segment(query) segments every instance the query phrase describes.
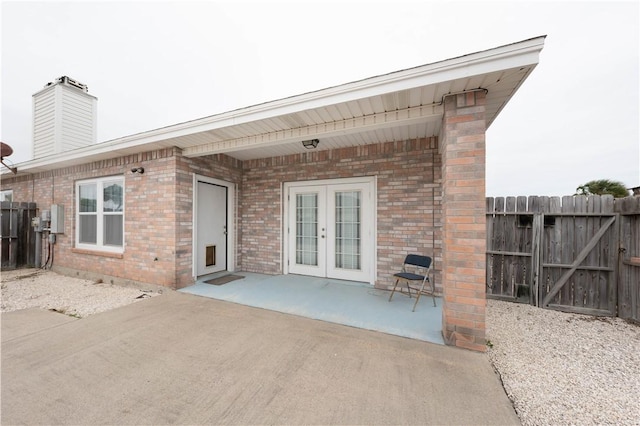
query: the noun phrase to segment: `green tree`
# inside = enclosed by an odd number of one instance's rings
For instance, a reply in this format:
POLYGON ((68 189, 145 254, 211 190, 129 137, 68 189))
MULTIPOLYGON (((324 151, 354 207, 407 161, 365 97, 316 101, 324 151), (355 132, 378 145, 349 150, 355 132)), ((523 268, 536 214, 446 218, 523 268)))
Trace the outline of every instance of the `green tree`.
POLYGON ((621 198, 629 196, 629 191, 622 182, 605 179, 596 180, 590 181, 576 188, 576 195, 603 195, 608 194, 612 195, 616 198, 621 198))

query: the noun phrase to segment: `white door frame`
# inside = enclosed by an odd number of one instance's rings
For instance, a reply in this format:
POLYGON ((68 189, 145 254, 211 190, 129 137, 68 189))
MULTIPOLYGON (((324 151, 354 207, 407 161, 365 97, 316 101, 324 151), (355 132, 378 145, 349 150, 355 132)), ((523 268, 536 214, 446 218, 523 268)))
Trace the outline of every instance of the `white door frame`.
POLYGON ((193 225, 192 232, 192 274, 195 281, 198 277, 197 272, 197 261, 196 256, 198 239, 197 234, 198 226, 197 209, 198 203, 197 196, 198 182, 213 184, 227 188, 227 251, 226 255, 227 259, 227 271, 231 272, 235 272, 235 257, 236 237, 235 226, 236 222, 235 207, 235 185, 234 183, 221 180, 200 175, 193 173, 193 198, 192 221, 193 225))
POLYGON ((293 187, 310 187, 328 185, 369 184, 371 189, 371 204, 373 208, 370 233, 371 251, 362 255, 367 255, 366 264, 368 264, 368 282, 374 286, 377 275, 377 176, 365 176, 365 177, 317 180, 307 181, 287 182, 283 183, 282 200, 283 225, 282 232, 282 256, 283 274, 290 274, 288 262, 290 246, 288 230, 290 217, 289 212, 289 206, 290 200, 287 199, 289 193, 289 189, 293 187))

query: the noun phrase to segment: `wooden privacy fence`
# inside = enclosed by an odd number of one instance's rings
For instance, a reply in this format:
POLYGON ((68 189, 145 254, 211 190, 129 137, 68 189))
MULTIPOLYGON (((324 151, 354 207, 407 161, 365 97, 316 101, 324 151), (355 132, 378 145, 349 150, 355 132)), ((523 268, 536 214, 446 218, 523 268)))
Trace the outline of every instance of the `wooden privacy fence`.
POLYGON ((618 266, 619 273, 618 278, 618 316, 622 318, 630 318, 640 323, 640 195, 619 200, 616 200, 615 209, 619 214, 620 222, 620 236, 618 266))
POLYGON ((528 197, 507 197, 487 198, 487 233, 486 280, 488 297, 519 302, 552 309, 594 315, 617 316, 639 320, 640 288, 640 196, 615 200, 611 195, 602 196, 528 197))
POLYGON ((1 238, 1 267, 3 270, 8 269, 14 269, 22 267, 31 267, 35 266, 35 232, 31 225, 32 218, 36 216, 36 203, 26 202, 20 203, 2 201, 1 206, 0 232, 1 238))

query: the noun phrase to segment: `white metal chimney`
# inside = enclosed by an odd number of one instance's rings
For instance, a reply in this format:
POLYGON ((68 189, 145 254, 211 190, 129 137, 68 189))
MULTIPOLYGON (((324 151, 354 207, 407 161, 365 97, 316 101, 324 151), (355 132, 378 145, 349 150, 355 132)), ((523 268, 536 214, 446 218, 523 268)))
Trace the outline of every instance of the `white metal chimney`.
POLYGON ((66 76, 62 76, 53 82, 49 82, 43 89, 33 95, 33 160, 70 150, 90 145, 96 143, 97 128, 96 124, 97 108, 97 98, 89 94, 87 86, 66 76))

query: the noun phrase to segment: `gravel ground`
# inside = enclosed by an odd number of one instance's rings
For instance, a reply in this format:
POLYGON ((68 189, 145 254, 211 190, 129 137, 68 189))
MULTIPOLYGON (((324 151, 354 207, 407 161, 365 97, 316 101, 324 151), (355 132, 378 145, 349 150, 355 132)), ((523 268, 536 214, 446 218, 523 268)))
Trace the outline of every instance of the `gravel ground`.
POLYGON ((1 297, 0 312, 7 312, 36 307, 55 311, 72 316, 80 318, 126 305, 159 294, 158 292, 146 291, 109 284, 64 276, 50 271, 35 269, 22 269, 10 271, 1 271, 1 297))
POLYGON ((488 356, 501 377, 507 394, 512 400, 523 425, 640 425, 640 327, 619 318, 597 317, 566 313, 502 301, 488 300, 487 311, 487 337, 489 344, 488 356))
MULTIPOLYGON (((507 394, 511 399, 523 425, 640 425, 640 327, 617 318, 594 317, 558 312, 515 303, 487 300, 487 338, 489 342, 488 357, 501 378, 507 394)), ((146 291, 63 276, 50 271, 31 269, 14 271, 3 271, 1 275, 1 313, 35 307, 53 310, 72 316, 83 317, 132 303, 160 293, 146 291)))

